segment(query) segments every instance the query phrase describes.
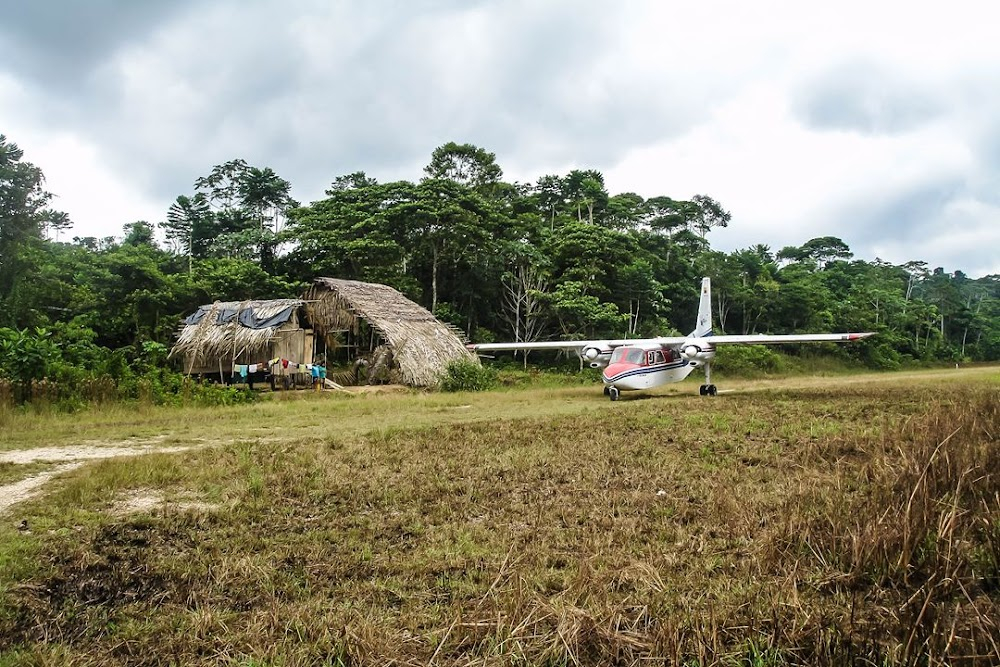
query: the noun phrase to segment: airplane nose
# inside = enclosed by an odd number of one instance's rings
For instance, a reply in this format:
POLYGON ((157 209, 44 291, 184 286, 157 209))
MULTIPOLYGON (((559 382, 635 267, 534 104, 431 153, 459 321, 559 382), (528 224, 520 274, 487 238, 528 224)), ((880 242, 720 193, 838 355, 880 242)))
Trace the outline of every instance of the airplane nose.
POLYGON ((619 363, 611 364, 604 368, 602 375, 604 380, 608 381, 628 369, 628 365, 619 363))

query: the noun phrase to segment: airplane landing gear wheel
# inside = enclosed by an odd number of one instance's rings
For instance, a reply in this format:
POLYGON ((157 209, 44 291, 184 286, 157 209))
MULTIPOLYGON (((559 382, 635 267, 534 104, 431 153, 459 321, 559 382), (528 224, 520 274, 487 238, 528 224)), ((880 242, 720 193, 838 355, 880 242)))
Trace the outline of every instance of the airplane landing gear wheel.
POLYGON ((603 392, 605 396, 609 396, 610 394, 610 388, 609 386, 605 386, 603 390, 603 392))
POLYGON ((701 385, 699 388, 699 394, 702 396, 717 396, 717 387, 713 384, 708 384, 706 385, 701 385))
POLYGON ((608 395, 611 401, 618 401, 620 393, 616 387, 609 387, 607 391, 608 391, 608 395))

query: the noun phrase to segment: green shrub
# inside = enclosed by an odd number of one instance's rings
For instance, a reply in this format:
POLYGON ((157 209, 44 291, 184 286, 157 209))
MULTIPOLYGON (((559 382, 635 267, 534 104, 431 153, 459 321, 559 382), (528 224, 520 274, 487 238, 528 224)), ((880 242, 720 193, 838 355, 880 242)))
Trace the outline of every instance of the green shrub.
POLYGON ((441 383, 441 389, 448 392, 465 391, 483 391, 495 388, 499 385, 499 375, 496 369, 472 361, 458 360, 448 364, 445 375, 441 383))
POLYGON ((782 372, 785 368, 784 360, 781 355, 772 349, 761 345, 734 345, 732 346, 719 346, 716 358, 713 362, 713 369, 730 376, 739 377, 756 377, 769 374, 782 372))
POLYGON ((567 387, 592 384, 601 382, 601 370, 586 367, 582 371, 578 368, 540 368, 530 364, 526 370, 518 364, 506 364, 497 366, 499 385, 506 387, 567 387))
POLYGON ((135 346, 113 350, 94 345, 92 332, 67 325, 58 325, 53 329, 17 329, 0 328, 0 403, 10 407, 28 403, 32 409, 55 409, 72 413, 89 405, 117 401, 133 401, 153 405, 229 405, 252 402, 258 399, 259 393, 239 387, 199 382, 166 366, 167 346, 149 340, 135 346))

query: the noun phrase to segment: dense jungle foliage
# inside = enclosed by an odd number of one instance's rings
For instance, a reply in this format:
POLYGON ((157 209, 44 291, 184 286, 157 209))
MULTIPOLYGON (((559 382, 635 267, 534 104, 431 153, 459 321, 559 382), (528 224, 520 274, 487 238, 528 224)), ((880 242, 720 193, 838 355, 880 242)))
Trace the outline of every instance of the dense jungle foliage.
POLYGON ((712 276, 717 329, 732 333, 822 331, 878 331, 874 339, 828 352, 857 358, 872 368, 892 368, 908 362, 1000 359, 1000 275, 975 279, 913 260, 902 265, 856 259, 843 240, 825 236, 776 251, 763 244, 727 253, 712 249, 708 236, 714 228, 728 226, 731 215, 712 197, 698 195, 689 200, 608 193, 601 173, 589 169, 541 177, 534 183, 506 183, 494 155, 477 146, 448 143, 435 150, 421 180, 380 183, 360 172, 335 177, 324 198, 304 207, 290 197, 290 183, 273 172, 238 159, 214 167, 171 205, 163 221, 126 223, 121 237, 64 239, 72 221, 51 207, 41 170, 27 161, 16 144, 0 134, 0 378, 22 398, 52 378, 78 386, 109 380, 132 387, 125 395, 140 396, 140 379, 160 378, 150 391, 172 392, 166 353, 183 314, 211 301, 295 296, 316 275, 389 283, 478 341, 647 336, 691 329, 701 275, 712 276))

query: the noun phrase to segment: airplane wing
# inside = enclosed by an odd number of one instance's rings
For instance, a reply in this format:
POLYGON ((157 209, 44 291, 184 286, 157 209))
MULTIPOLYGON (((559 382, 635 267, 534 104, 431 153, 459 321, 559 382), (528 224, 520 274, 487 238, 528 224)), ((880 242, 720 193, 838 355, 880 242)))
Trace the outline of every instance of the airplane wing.
POLYGON ((637 343, 633 340, 622 341, 588 340, 568 341, 516 342, 473 344, 466 345, 469 350, 477 352, 508 351, 553 350, 574 350, 581 351, 586 349, 595 348, 604 351, 609 351, 622 345, 637 343))
POLYGON ((560 350, 575 352, 581 359, 589 361, 600 366, 607 363, 614 349, 626 345, 667 345, 662 341, 671 341, 674 345, 686 340, 682 338, 673 339, 656 339, 587 340, 573 341, 512 342, 498 343, 470 344, 466 348, 475 353, 506 351, 560 350))
POLYGON ((697 339, 712 345, 737 344, 759 344, 772 345, 792 343, 823 342, 850 342, 860 340, 872 336, 875 332, 865 332, 862 333, 799 334, 783 335, 768 335, 762 334, 740 335, 728 335, 708 336, 697 339))
POLYGON ((850 342, 866 338, 875 334, 870 332, 858 333, 805 334, 777 335, 753 334, 749 335, 717 335, 700 337, 686 336, 641 339, 517 342, 473 344, 467 345, 468 349, 475 352, 549 350, 565 350, 581 352, 592 349, 607 352, 624 345, 644 346, 651 345, 658 345, 664 348, 693 344, 723 345, 728 344, 768 344, 772 345, 813 342, 850 342))

